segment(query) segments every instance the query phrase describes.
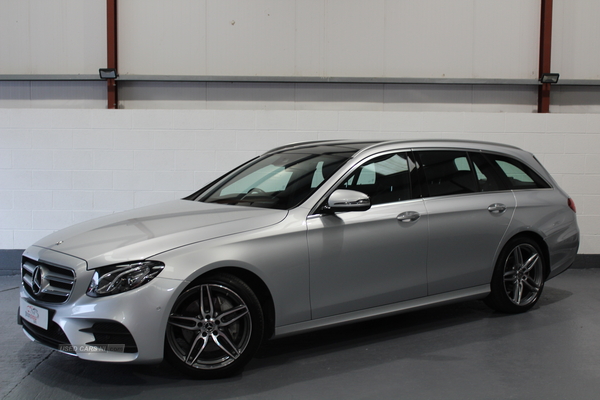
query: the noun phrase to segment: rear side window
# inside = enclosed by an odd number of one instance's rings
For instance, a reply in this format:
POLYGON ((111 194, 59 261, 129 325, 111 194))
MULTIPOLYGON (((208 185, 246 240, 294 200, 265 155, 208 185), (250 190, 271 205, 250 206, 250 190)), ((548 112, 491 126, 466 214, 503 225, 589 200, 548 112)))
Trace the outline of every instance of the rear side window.
POLYGON ((526 165, 517 160, 504 156, 487 154, 487 157, 491 158, 494 164, 499 168, 499 172, 505 177, 511 189, 519 190, 520 189, 535 189, 550 188, 550 185, 534 171, 526 165))
POLYGON ((469 159, 467 153, 463 151, 424 151, 418 153, 425 181, 424 193, 428 193, 429 196, 441 196, 477 192, 478 190, 477 176, 472 164, 469 159))
POLYGON ((470 152, 469 155, 474 167, 479 187, 479 191, 484 192, 489 192, 502 190, 506 190, 508 185, 504 181, 501 175, 487 159, 483 154, 479 153, 470 152))

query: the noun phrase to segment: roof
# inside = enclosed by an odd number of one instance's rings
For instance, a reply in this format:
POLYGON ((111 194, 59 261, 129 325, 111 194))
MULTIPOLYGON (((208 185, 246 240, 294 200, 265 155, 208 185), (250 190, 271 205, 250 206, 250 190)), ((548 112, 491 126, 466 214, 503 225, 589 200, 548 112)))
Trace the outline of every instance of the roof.
POLYGON ((315 153, 355 153, 355 156, 368 151, 377 150, 384 150, 400 146, 408 148, 435 147, 445 147, 462 148, 486 150, 522 150, 514 146, 492 142, 448 139, 411 139, 409 140, 324 140, 300 142, 292 143, 272 149, 264 154, 268 154, 286 151, 297 151, 315 153))

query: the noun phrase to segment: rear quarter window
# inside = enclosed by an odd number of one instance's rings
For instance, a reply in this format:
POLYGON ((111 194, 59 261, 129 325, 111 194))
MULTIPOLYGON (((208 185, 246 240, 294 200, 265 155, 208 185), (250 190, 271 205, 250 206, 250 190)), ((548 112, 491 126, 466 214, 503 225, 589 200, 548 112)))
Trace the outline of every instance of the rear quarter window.
POLYGON ((521 189, 542 189, 551 187, 547 182, 528 166, 518 160, 503 156, 495 155, 486 155, 492 159, 494 164, 498 167, 498 170, 508 183, 510 189, 518 190, 521 189))

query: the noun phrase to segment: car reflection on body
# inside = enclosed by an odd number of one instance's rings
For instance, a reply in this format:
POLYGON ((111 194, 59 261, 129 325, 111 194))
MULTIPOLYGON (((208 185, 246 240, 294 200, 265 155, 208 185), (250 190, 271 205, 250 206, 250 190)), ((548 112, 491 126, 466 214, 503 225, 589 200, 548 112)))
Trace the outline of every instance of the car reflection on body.
POLYGON ((540 298, 545 281, 566 270, 573 262, 580 242, 574 203, 530 153, 513 147, 486 142, 441 141, 323 141, 294 144, 274 149, 228 173, 187 198, 107 216, 57 231, 28 248, 23 255, 20 317, 25 333, 33 340, 86 360, 149 363, 166 359, 176 367, 198 378, 217 378, 237 373, 253 356, 263 340, 459 300, 484 299, 489 306, 504 313, 518 313, 530 309, 540 298))

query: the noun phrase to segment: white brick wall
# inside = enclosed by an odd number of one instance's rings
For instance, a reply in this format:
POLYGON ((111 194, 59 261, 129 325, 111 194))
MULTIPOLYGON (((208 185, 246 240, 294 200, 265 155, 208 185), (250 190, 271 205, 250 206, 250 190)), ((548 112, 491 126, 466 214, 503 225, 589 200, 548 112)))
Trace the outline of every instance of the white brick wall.
POLYGON ((534 152, 576 201, 583 238, 580 253, 600 254, 600 114, 463 113, 372 111, 276 110, 170 110, 0 109, 0 249, 21 249, 53 231, 77 222, 118 211, 182 197, 235 166, 270 148, 294 141, 339 138, 448 138, 485 140, 512 144, 534 152))

